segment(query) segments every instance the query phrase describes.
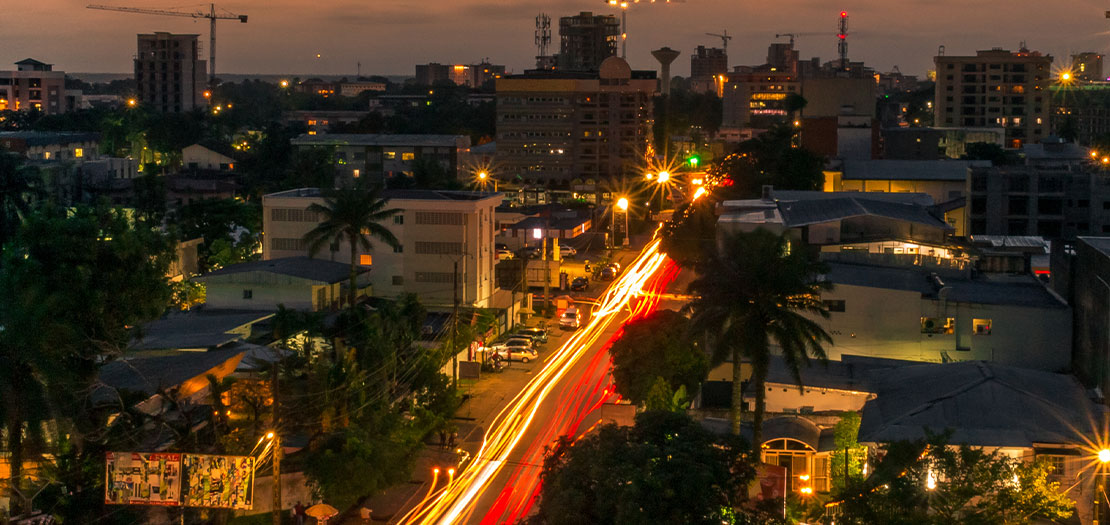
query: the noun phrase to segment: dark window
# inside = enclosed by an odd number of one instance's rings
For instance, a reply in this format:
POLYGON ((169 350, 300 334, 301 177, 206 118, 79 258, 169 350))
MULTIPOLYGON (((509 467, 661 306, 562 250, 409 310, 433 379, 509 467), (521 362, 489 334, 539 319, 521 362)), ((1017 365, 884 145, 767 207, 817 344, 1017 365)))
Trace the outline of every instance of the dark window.
POLYGON ((1089 199, 1081 199, 1077 201, 1077 204, 1079 208, 1087 208, 1091 205, 1089 199))
POLYGON ((1038 213, 1048 215, 1057 215, 1061 214, 1063 205, 1061 199, 1055 198, 1042 198, 1038 200, 1038 213))
POLYGON ((244 289, 246 290, 243 290, 243 299, 252 299, 253 297, 253 290, 248 289, 244 289))
POLYGON ((399 224, 399 225, 404 223, 404 219, 403 215, 398 214, 393 216, 393 220, 394 224, 399 224))
POLYGON ((846 303, 845 300, 823 300, 822 303, 825 308, 830 312, 845 312, 846 303))
POLYGON ((971 200, 971 212, 978 215, 986 213, 987 203, 987 197, 976 197, 971 200))
POLYGON ((1008 221, 1008 235, 1028 235, 1028 221, 1023 219, 1012 219, 1008 221))
POLYGON ((987 229, 986 226, 986 219, 972 219, 970 222, 970 234, 985 234, 987 229))
POLYGON ((1061 237, 1062 225, 1060 221, 1038 221, 1037 228, 1037 235, 1049 238, 1056 238, 1061 237))
POLYGON ((1023 196, 1010 196, 1008 203, 1008 215, 1024 215, 1028 214, 1028 198, 1023 196))

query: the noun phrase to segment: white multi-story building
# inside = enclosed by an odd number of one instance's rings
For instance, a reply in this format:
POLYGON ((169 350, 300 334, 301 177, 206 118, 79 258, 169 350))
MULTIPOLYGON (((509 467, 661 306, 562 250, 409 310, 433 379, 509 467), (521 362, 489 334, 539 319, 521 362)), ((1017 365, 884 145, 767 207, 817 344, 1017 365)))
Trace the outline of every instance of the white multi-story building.
MULTIPOLYGON (((403 293, 415 293, 426 305, 451 305, 454 297, 455 267, 457 263, 459 303, 466 306, 488 307, 495 290, 494 268, 497 259, 494 247, 495 209, 503 197, 498 193, 426 190, 388 190, 382 195, 389 200, 388 207, 401 210, 384 224, 402 244, 397 250, 380 241, 372 240, 373 247, 368 253, 356 253, 358 264, 370 268, 370 282, 375 296, 394 297, 403 293)), ((302 238, 320 222, 320 218, 306 209, 313 203, 325 203, 319 188, 301 188, 263 196, 263 260, 308 255, 308 248, 302 238)), ((349 244, 343 242, 315 255, 318 259, 348 262, 351 256, 349 244)))

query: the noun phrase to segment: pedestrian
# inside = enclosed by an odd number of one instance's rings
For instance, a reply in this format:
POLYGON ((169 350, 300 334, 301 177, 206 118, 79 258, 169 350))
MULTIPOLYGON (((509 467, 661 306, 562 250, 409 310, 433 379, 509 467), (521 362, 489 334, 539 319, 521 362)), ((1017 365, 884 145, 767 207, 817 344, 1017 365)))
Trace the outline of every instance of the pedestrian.
POLYGON ((456 445, 457 440, 458 436, 458 432, 457 431, 453 431, 450 436, 448 441, 449 447, 454 448, 456 445))
POLYGON ((439 444, 441 449, 445 449, 447 446, 447 433, 445 429, 439 429, 439 444))
POLYGON ((372 509, 371 509, 364 505, 360 509, 360 513, 361 523, 364 525, 369 525, 371 522, 372 509))
POLYGON ((306 507, 298 500, 293 508, 294 520, 296 525, 304 525, 307 517, 306 511, 306 507))

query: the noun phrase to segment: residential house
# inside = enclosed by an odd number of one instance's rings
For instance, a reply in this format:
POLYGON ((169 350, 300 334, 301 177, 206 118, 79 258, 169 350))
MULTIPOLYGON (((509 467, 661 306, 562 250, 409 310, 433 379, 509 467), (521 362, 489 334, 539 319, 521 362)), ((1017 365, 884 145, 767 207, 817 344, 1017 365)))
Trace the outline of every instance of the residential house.
MULTIPOLYGON (((247 262, 231 265, 197 277, 192 280, 206 284, 206 307, 218 309, 262 310, 277 310, 280 304, 290 309, 309 311, 324 311, 335 310, 345 303, 349 288, 350 264, 346 263, 312 259, 301 256, 247 262)), ((369 268, 360 266, 355 269, 358 273, 358 296, 370 296, 369 268)))

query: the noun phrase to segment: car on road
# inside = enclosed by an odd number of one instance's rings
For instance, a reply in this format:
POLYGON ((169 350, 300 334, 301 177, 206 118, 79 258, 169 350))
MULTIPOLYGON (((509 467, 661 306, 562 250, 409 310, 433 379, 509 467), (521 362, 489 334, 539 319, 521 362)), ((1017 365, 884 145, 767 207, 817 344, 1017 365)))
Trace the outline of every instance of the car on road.
POLYGON ((538 352, 532 348, 518 347, 512 347, 496 345, 490 348, 501 358, 510 361, 518 361, 522 363, 527 363, 538 358, 538 352))
POLYGON ((573 330, 578 329, 581 325, 581 315, 576 306, 569 306, 560 317, 559 322, 560 328, 573 330))
POLYGON ((572 258, 577 255, 577 251, 573 247, 567 246, 559 246, 559 254, 560 258, 572 258))
POLYGON ((548 341, 548 333, 546 329, 535 327, 526 327, 528 328, 523 328, 517 331, 517 335, 530 338, 533 342, 533 346, 545 343, 548 341))
POLYGON ((499 260, 509 260, 515 257, 514 253, 510 250, 506 248, 499 248, 497 251, 497 256, 499 260))
POLYGON ((573 291, 584 291, 588 288, 589 280, 585 277, 578 277, 573 279, 570 285, 570 289, 573 291))
POLYGON ((600 270, 598 275, 600 279, 607 280, 614 280, 620 273, 620 265, 617 263, 610 263, 604 267, 600 270))

